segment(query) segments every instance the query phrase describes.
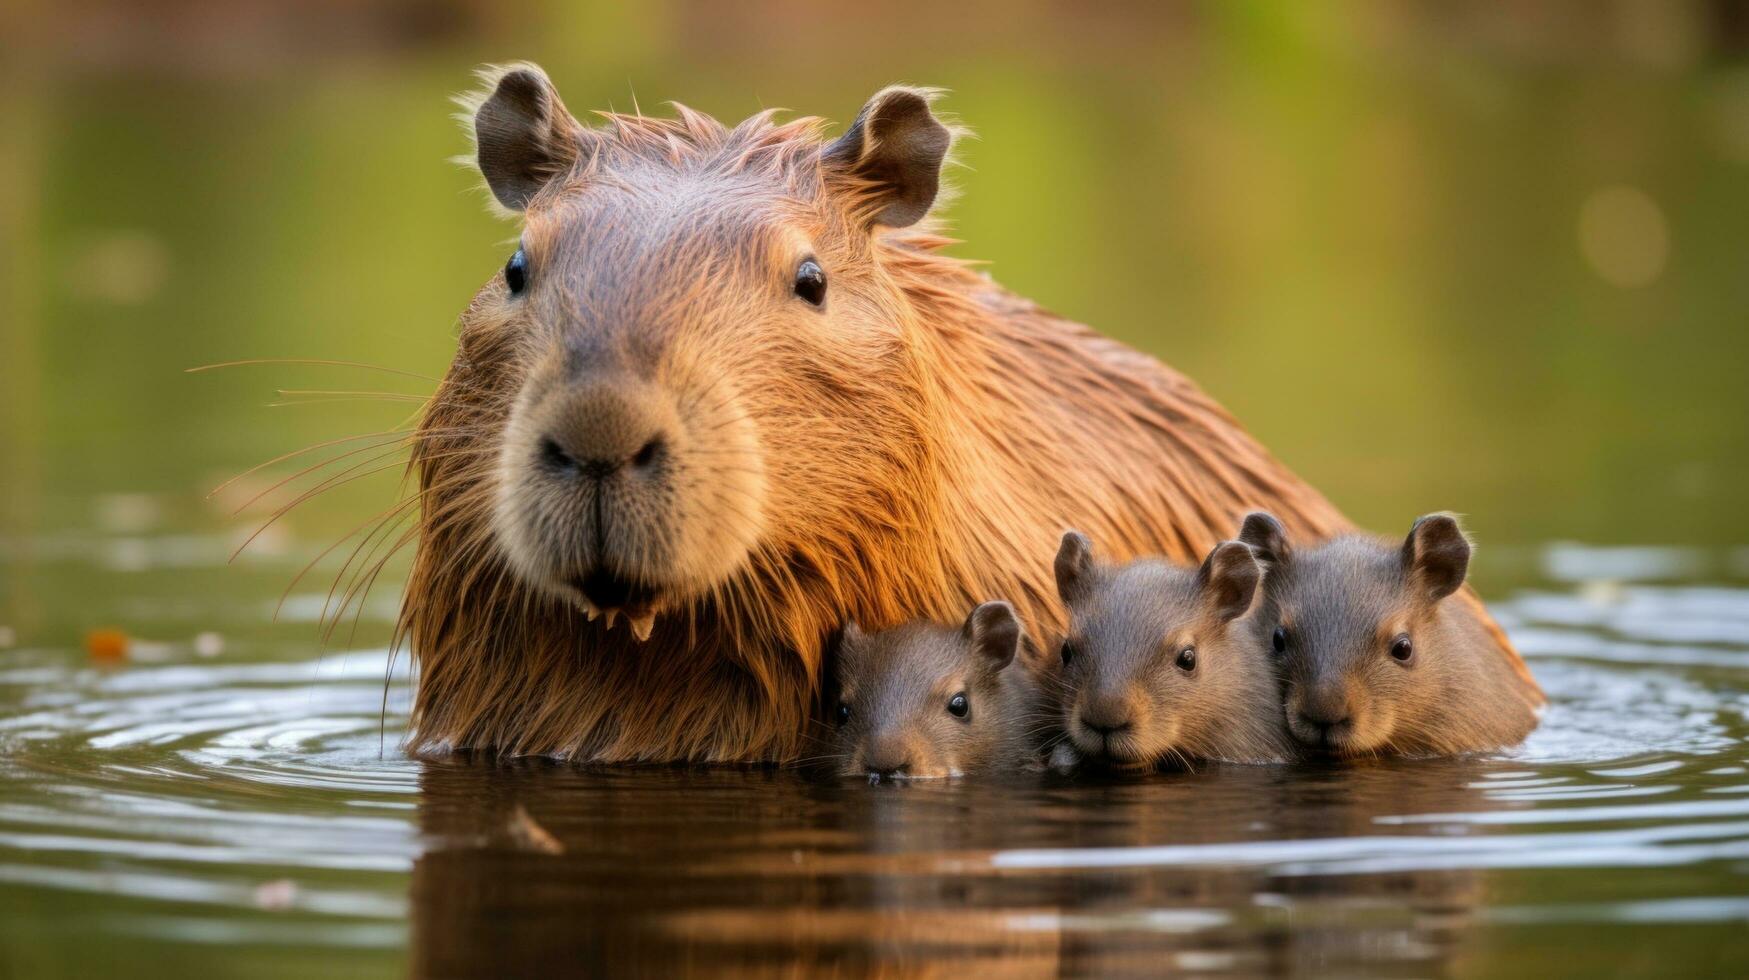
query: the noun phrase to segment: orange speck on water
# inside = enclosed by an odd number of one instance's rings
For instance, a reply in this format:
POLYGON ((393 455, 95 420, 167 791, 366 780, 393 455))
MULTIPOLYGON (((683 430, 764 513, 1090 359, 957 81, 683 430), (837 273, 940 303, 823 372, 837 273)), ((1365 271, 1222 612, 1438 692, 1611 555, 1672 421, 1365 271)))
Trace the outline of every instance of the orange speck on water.
POLYGON ((119 663, 126 659, 130 643, 129 637, 121 629, 103 628, 88 632, 85 639, 86 649, 93 660, 105 663, 119 663))

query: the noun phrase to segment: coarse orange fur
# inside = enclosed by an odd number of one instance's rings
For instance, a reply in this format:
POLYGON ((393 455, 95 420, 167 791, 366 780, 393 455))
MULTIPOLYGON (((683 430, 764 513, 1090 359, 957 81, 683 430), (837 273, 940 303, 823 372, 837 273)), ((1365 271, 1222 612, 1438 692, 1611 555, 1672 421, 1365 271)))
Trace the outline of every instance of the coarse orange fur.
MULTIPOLYGON (((1197 386, 1157 361, 1018 297, 939 249, 951 242, 929 227, 866 230, 869 190, 823 165, 818 120, 777 124, 765 113, 731 129, 681 106, 674 120, 612 114, 582 137, 587 150, 528 207, 526 239, 552 255, 572 255, 581 236, 606 233, 565 224, 566 207, 596 186, 640 194, 645 181, 703 191, 702 205, 757 218, 769 212, 806 231, 832 271, 838 314, 864 317, 869 329, 838 331, 803 344, 792 329, 714 318, 713 309, 750 303, 730 269, 758 261, 746 243, 701 231, 663 246, 674 271, 668 294, 645 292, 643 281, 572 303, 596 311, 603 297, 663 323, 661 360, 647 371, 738 435, 733 458, 758 474, 759 502, 723 517, 752 542, 727 575, 690 583, 645 642, 587 619, 578 606, 528 582, 495 529, 501 445, 526 377, 541 368, 545 341, 499 302, 503 279, 486 284, 462 317, 457 357, 422 417, 413 457, 422 495, 416 555, 398 628, 419 667, 412 748, 464 748, 610 762, 787 762, 799 757, 819 685, 822 643, 848 617, 873 630, 921 617, 949 623, 991 595, 1011 600, 1032 634, 1053 650, 1065 625, 1052 582, 1051 557, 1066 526, 1088 531, 1114 561, 1151 553, 1193 563, 1252 509, 1268 509, 1308 541, 1350 528, 1339 511, 1270 455, 1197 386)), ((1518 659, 1496 629, 1501 656, 1518 659)))

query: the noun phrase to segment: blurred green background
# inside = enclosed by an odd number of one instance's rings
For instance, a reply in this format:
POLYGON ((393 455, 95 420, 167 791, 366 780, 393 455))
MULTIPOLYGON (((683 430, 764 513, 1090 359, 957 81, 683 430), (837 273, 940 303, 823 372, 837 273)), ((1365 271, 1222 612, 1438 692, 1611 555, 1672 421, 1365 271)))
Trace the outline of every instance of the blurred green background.
MULTIPOLYGON (((1717 546, 1723 574, 1749 537, 1741 489, 1749 473, 1749 248, 1749 9, 1725 2, 949 4, 332 2, 26 3, 4 13, 0 123, 0 473, 12 601, 32 593, 30 552, 43 533, 100 523, 115 494, 149 494, 171 528, 242 528, 202 495, 229 473, 306 443, 398 425, 409 403, 331 400, 269 408, 277 388, 424 392, 428 383, 367 372, 280 366, 185 375, 188 366, 253 357, 347 358, 437 376, 449 361, 456 313, 503 260, 515 228, 488 216, 470 175, 445 160, 468 146, 446 101, 482 62, 526 58, 546 66, 574 111, 679 101, 729 120, 774 105, 844 121, 878 87, 900 80, 948 87, 945 106, 978 134, 964 145, 951 227, 1006 286, 1159 356, 1204 384, 1285 460, 1364 524, 1395 531, 1427 509, 1458 509, 1499 556, 1544 540, 1717 546)), ((375 513, 393 488, 363 480, 287 519, 288 534, 315 541, 375 513)))

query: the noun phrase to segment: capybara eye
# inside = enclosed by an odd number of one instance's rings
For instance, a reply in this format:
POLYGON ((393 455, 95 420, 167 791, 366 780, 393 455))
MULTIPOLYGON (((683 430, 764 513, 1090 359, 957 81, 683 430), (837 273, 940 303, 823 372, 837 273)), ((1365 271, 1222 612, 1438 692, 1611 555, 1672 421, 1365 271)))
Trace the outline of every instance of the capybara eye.
POLYGON ((1408 635, 1400 635, 1394 639, 1390 651, 1391 657, 1400 662, 1408 662, 1413 655, 1413 645, 1408 635))
POLYGON ((1196 653, 1193 647, 1186 647, 1180 651, 1175 661, 1177 667, 1187 672, 1195 671, 1196 663, 1196 653))
POLYGON ((1273 631, 1272 642, 1273 651, 1277 654, 1285 654, 1288 643, 1288 637, 1287 630, 1283 627, 1278 627, 1273 631))
POLYGON ((510 258, 505 267, 504 274, 507 285, 512 295, 520 295, 526 287, 527 281, 527 258, 524 250, 519 247, 510 258))
POLYGON ((851 708, 847 703, 840 701, 836 708, 836 717, 839 725, 843 725, 848 723, 852 714, 851 708))
POLYGON ((1071 663, 1077 654, 1073 646, 1066 640, 1062 645, 1060 653, 1062 663, 1066 666, 1071 663))
POLYGON ((954 695, 950 700, 947 707, 950 714, 959 718, 965 718, 969 711, 969 701, 965 693, 961 692, 954 695))
POLYGON ((815 306, 823 305, 826 293, 826 276, 818 262, 811 258, 803 261, 797 269, 794 284, 794 293, 815 306))

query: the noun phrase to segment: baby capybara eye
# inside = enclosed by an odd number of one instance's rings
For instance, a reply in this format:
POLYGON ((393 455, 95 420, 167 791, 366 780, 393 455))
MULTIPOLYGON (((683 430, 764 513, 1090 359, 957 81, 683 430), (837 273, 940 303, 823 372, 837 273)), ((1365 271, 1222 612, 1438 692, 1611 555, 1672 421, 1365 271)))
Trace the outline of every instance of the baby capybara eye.
POLYGON ((816 260, 811 258, 803 261, 797 269, 794 282, 794 293, 813 305, 818 306, 823 304, 826 293, 826 278, 823 270, 816 260))
POLYGON ((1413 646, 1409 637, 1405 635, 1400 635, 1393 641, 1390 651, 1391 657, 1400 662, 1408 662, 1413 655, 1413 646))
POLYGON ((519 247, 508 260, 504 270, 505 280, 512 295, 520 295, 526 287, 527 281, 527 259, 524 249, 519 247))
POLYGON ((1275 653, 1283 655, 1286 651, 1288 643, 1288 637, 1287 630, 1283 627, 1278 626, 1274 631, 1272 637, 1272 647, 1275 653))
POLYGON ((1065 666, 1071 663, 1075 656, 1076 652, 1073 646, 1066 640, 1062 645, 1060 653, 1061 661, 1065 666))
POLYGON ((947 708, 950 714, 958 718, 965 718, 969 711, 969 701, 966 694, 962 692, 954 695, 948 703, 947 708))
POLYGON ((1177 667, 1186 672, 1194 671, 1197 661, 1195 649, 1191 647, 1186 647, 1179 652, 1175 661, 1177 667))
POLYGON ((836 708, 836 717, 839 725, 843 725, 848 723, 852 714, 851 708, 847 703, 840 701, 836 708))

